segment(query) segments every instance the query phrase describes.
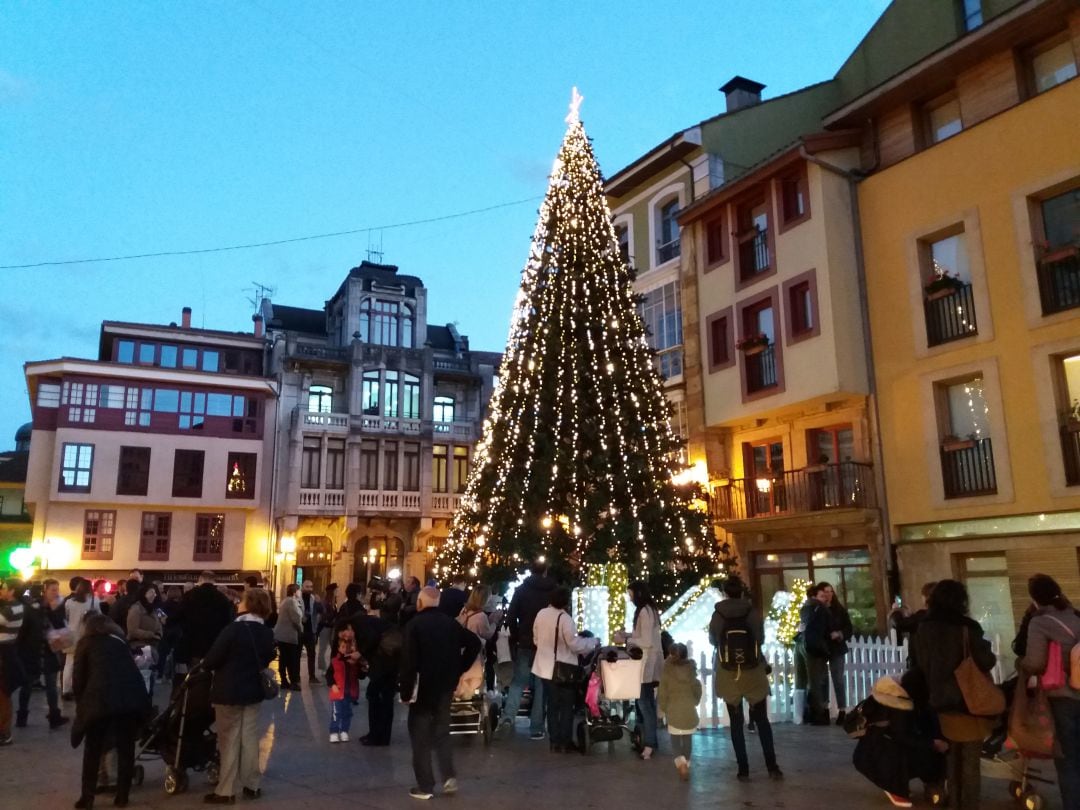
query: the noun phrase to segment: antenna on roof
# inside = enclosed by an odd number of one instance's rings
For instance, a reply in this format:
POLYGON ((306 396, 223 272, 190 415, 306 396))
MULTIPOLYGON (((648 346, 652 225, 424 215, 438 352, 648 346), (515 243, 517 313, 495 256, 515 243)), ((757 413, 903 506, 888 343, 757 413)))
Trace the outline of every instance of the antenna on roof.
POLYGON ((269 286, 256 281, 252 282, 253 287, 244 289, 244 293, 252 293, 247 298, 256 312, 261 312, 263 299, 272 298, 276 291, 274 287, 269 286))
POLYGON ((378 233, 378 246, 376 247, 372 239, 372 232, 368 231, 368 246, 366 252, 366 259, 370 262, 378 264, 382 264, 384 255, 383 248, 383 234, 381 230, 378 233))

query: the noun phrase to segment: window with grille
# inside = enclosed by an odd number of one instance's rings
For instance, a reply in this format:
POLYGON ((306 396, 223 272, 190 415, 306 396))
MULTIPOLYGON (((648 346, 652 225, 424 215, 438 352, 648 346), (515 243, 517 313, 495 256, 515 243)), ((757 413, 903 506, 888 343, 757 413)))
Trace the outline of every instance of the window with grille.
POLYGON ((90 492, 92 480, 92 473, 94 444, 63 443, 61 457, 61 473, 59 483, 59 491, 66 492, 90 492))
POLYGON ((194 561, 218 561, 222 560, 223 548, 225 516, 221 514, 197 514, 195 520, 194 561))
POLYGON ((117 495, 145 496, 148 491, 148 484, 150 469, 151 448, 145 447, 121 446, 120 451, 117 485, 117 495))
POLYGON ((82 555, 84 559, 111 559, 113 555, 113 546, 115 531, 116 512, 112 510, 86 510, 84 514, 84 529, 82 555))
POLYGON ((227 458, 227 478, 225 495, 227 499, 254 499, 256 491, 256 479, 257 453, 230 452, 227 458))
POLYGON ((142 515, 141 527, 139 560, 168 560, 171 534, 171 513, 145 512, 142 515))
POLYGON ((204 461, 205 451, 197 450, 183 450, 179 449, 175 451, 174 461, 172 497, 201 498, 202 494, 204 461))

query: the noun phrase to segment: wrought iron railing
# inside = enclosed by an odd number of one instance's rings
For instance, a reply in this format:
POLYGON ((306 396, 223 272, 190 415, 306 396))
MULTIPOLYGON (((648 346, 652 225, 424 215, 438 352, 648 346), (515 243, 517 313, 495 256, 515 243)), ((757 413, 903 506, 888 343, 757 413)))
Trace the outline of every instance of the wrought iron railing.
POLYGON ((770 268, 770 259, 768 245, 768 230, 756 228, 753 236, 742 241, 739 247, 740 253, 740 273, 744 279, 766 271, 770 268))
POLYGON ((1042 311, 1045 316, 1080 306, 1080 249, 1074 247, 1058 251, 1039 262, 1037 271, 1042 311))
POLYGON ((997 493, 996 478, 991 438, 982 438, 943 443, 940 451, 944 492, 945 498, 955 498, 993 494, 997 493))
POLYGON ((943 295, 939 293, 924 300, 927 340, 929 346, 935 346, 974 335, 978 332, 971 283, 956 287, 953 291, 943 295))
POLYGON ((770 344, 763 349, 754 353, 745 352, 744 357, 746 369, 747 393, 755 393, 778 385, 774 344, 770 344))
POLYGON ((734 479, 713 491, 711 502, 714 518, 722 520, 739 520, 789 514, 809 513, 839 509, 874 508, 876 504, 872 465, 856 462, 844 462, 836 464, 819 465, 753 478, 734 479))

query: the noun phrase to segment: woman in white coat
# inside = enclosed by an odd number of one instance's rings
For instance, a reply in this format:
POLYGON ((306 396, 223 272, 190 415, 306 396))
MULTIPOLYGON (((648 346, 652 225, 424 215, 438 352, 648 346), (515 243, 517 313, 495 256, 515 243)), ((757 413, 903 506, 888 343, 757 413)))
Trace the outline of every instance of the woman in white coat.
POLYGON ((636 647, 641 650, 644 662, 640 697, 635 705, 643 730, 641 759, 649 760, 657 746, 657 714, 656 692, 663 665, 660 618, 647 583, 637 580, 629 585, 629 595, 635 607, 632 633, 628 635, 621 631, 615 634, 616 641, 625 642, 628 648, 636 647))
POLYGON ((550 747, 553 752, 569 752, 577 750, 572 741, 574 700, 577 684, 552 682, 556 662, 579 665, 578 655, 590 652, 600 644, 596 638, 582 638, 577 635, 574 618, 566 611, 570 604, 570 590, 560 586, 553 593, 550 606, 539 611, 533 625, 533 638, 536 650, 532 671, 533 675, 543 679, 550 747))

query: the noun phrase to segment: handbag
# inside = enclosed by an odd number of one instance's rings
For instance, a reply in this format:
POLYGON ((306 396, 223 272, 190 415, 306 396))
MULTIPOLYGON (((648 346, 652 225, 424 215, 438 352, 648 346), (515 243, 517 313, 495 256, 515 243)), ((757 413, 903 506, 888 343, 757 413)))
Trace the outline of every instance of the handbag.
POLYGON ((1053 756, 1055 752, 1055 726, 1048 699, 1044 690, 1040 688, 1030 697, 1025 683, 1021 680, 1017 684, 1009 717, 1008 732, 1011 745, 1026 755, 1053 756))
MULTIPOLYGON (((269 700, 277 698, 280 692, 280 686, 275 672, 271 668, 267 667, 261 670, 259 674, 260 685, 264 699, 269 700)), ((255 658, 256 663, 258 663, 258 653, 255 642, 253 631, 250 631, 249 637, 255 658)))
POLYGON ((1072 637, 1074 641, 1069 651, 1068 673, 1067 678, 1063 649, 1060 643, 1051 641, 1048 645, 1048 654, 1046 671, 1040 679, 1040 685, 1043 690, 1061 689, 1067 685, 1074 690, 1080 690, 1080 643, 1077 642, 1075 633, 1064 623, 1055 617, 1049 615, 1049 618, 1057 623, 1072 637), (1050 677, 1053 672, 1055 677, 1050 677))
POLYGON ((1005 711, 1006 705, 1004 694, 988 675, 979 668, 970 653, 968 629, 965 625, 963 630, 964 658, 953 672, 969 714, 979 717, 991 717, 999 715, 1005 711))
POLYGON ((575 663, 573 664, 559 661, 557 657, 559 637, 559 628, 563 612, 560 611, 557 621, 555 630, 554 653, 554 665, 551 680, 554 684, 576 684, 580 682, 583 671, 582 667, 575 663))

